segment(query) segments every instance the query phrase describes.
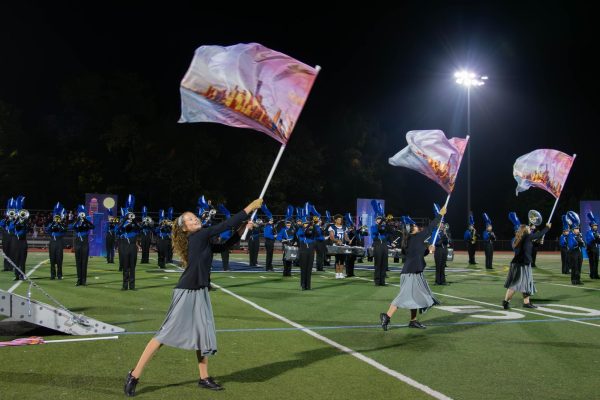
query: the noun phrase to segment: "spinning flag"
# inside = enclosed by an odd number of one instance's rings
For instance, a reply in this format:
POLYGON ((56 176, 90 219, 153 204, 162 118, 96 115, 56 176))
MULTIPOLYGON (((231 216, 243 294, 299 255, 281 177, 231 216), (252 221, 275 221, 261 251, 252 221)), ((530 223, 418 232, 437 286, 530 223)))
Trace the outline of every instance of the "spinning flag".
POLYGON ((453 138, 447 139, 444 133, 440 130, 414 130, 408 132, 405 137, 409 145, 388 160, 391 165, 405 167, 416 171, 428 177, 437 183, 449 194, 453 191, 457 174, 469 137, 465 138, 453 138))
POLYGON ((318 70, 281 53, 267 48, 257 43, 248 43, 224 47, 220 46, 202 46, 197 49, 191 64, 181 83, 182 113, 179 122, 214 122, 237 127, 253 129, 265 133, 285 145, 288 141, 317 75, 318 70))
POLYGON ((542 189, 550 193, 557 199, 559 198, 565 182, 572 166, 575 157, 553 149, 537 149, 518 158, 515 162, 513 169, 513 175, 517 183, 516 194, 527 190, 532 186, 542 189))

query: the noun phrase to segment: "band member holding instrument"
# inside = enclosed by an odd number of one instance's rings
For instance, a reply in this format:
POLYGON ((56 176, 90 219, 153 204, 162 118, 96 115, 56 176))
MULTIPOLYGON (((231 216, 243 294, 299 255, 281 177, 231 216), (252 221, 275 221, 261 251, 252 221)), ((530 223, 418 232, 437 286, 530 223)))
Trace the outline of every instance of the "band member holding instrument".
POLYGON ((140 264, 149 263, 149 254, 152 237, 152 232, 154 229, 154 222, 152 218, 148 216, 147 207, 143 205, 142 210, 142 220, 140 232, 140 245, 142 252, 140 264))
POLYGON ((559 239, 559 245, 561 254, 561 258, 562 274, 570 274, 570 269, 568 261, 568 241, 570 230, 566 215, 562 215, 563 231, 559 239))
POLYGON ((45 231, 50 234, 51 238, 49 242, 50 274, 50 279, 53 280, 57 278, 62 281, 62 270, 64 246, 63 238, 67 228, 64 223, 65 211, 64 207, 58 201, 54 208, 52 221, 45 227, 45 231))
POLYGON ((530 302, 530 296, 535 294, 536 290, 531 267, 531 253, 533 245, 532 241, 540 238, 545 235, 551 226, 549 222, 544 229, 535 233, 531 233, 529 225, 521 225, 516 213, 510 212, 509 218, 515 227, 515 236, 513 240, 513 249, 515 254, 511 262, 509 272, 504 285, 507 290, 502 304, 504 309, 509 309, 509 303, 515 292, 521 292, 523 296, 523 307, 528 308, 538 308, 530 302))
POLYGON ((130 194, 126 202, 125 213, 125 217, 120 223, 117 230, 119 236, 121 240, 121 244, 120 248, 123 252, 122 258, 123 266, 123 283, 122 290, 136 290, 135 285, 135 272, 137 261, 137 246, 136 239, 140 230, 140 225, 135 219, 134 209, 135 201, 134 196, 130 194))
POLYGON ((107 263, 114 263, 115 248, 116 232, 116 227, 118 224, 118 218, 113 217, 113 209, 107 209, 108 217, 108 222, 107 231, 105 237, 106 253, 107 263))
POLYGON ((255 215, 250 229, 247 234, 247 238, 249 258, 249 267, 258 266, 258 256, 260 245, 260 231, 262 226, 264 225, 262 219, 256 217, 255 215))
POLYGON ((68 227, 75 232, 74 243, 75 257, 76 261, 77 279, 76 286, 87 286, 87 269, 89 257, 89 241, 88 236, 90 230, 94 229, 94 226, 87 215, 84 205, 79 205, 77 211, 77 218, 75 222, 68 227))
POLYGON ((283 258, 283 276, 286 277, 291 276, 292 260, 286 259, 285 254, 285 246, 297 246, 296 237, 296 231, 292 225, 293 213, 293 207, 289 205, 286 214, 285 225, 277 234, 276 240, 281 242, 284 249, 283 258))
MULTIPOLYGON (((336 214, 334 217, 334 224, 329 227, 328 235, 331 242, 335 245, 339 246, 343 246, 345 242, 349 241, 346 231, 342 223, 343 217, 341 214, 336 214)), ((342 254, 335 254, 335 263, 336 279, 344 279, 344 274, 343 272, 345 260, 346 255, 342 254)))
MULTIPOLYGON (((350 213, 347 213, 344 217, 345 223, 347 242, 348 246, 357 247, 361 246, 359 234, 355 226, 350 213)), ((346 277, 354 277, 354 267, 357 256, 353 253, 346 255, 345 263, 346 271, 346 277)))
POLYGON ((600 235, 598 231, 598 225, 594 216, 592 212, 588 212, 587 214, 589 221, 590 230, 586 233, 585 239, 586 243, 588 258, 589 256, 590 274, 590 279, 600 279, 600 277, 598 274, 598 263, 600 240, 600 235))
POLYGON ((314 222, 308 219, 311 217, 306 213, 302 218, 303 226, 297 231, 297 235, 299 244, 299 262, 301 270, 301 286, 302 290, 311 290, 311 277, 314 260, 314 243, 316 235, 316 231, 314 227, 314 222))
POLYGON ((166 265, 166 261, 168 257, 168 248, 171 247, 171 243, 172 221, 166 217, 164 209, 159 209, 159 218, 158 225, 156 228, 156 232, 158 237, 157 244, 158 260, 158 264, 159 268, 164 269, 166 265))
POLYGON ((386 271, 388 266, 388 246, 389 236, 387 226, 383 218, 384 214, 383 210, 380 204, 374 200, 372 200, 371 205, 376 213, 375 224, 371 226, 370 233, 373 240, 374 270, 374 284, 377 286, 385 286, 386 271))
MULTIPOLYGON (((424 258, 424 244, 431 233, 439 224, 441 220, 446 213, 446 208, 444 207, 439 211, 439 215, 425 229, 421 230, 415 225, 411 225, 411 231, 403 241, 402 246, 406 251, 406 261, 401 272, 399 293, 391 303, 387 313, 380 313, 380 322, 382 327, 386 332, 391 318, 398 308, 410 309, 410 317, 409 328, 425 329, 425 326, 416 320, 417 312, 424 312, 431 307, 439 303, 432 293, 424 276, 423 272, 425 267, 424 258)), ((433 246, 430 246, 428 250, 433 251, 433 246)))
MULTIPOLYGON (((230 248, 226 248, 220 252, 222 264, 223 271, 229 271, 229 262, 230 248)), ((217 243, 222 244, 226 243, 233 235, 233 229, 227 229, 219 235, 217 243)), ((217 208, 225 217, 225 219, 230 219, 231 215, 230 211, 222 204, 218 204, 217 208)))
POLYGON ((17 213, 15 209, 15 200, 12 196, 7 202, 7 206, 6 210, 5 217, 1 222, 0 220, 0 226, 2 230, 2 248, 3 252, 7 257, 4 257, 4 271, 13 271, 13 266, 8 262, 7 258, 10 254, 10 243, 13 237, 14 231, 14 222, 16 218, 17 213))
POLYGON ((220 390, 224 389, 208 373, 208 356, 217 353, 215 324, 209 292, 212 253, 222 252, 224 246, 230 247, 238 241, 243 228, 242 223, 250 213, 261 206, 263 199, 257 199, 232 217, 218 224, 205 228, 193 212, 186 212, 179 216, 173 227, 173 237, 174 249, 181 259, 185 269, 175 289, 167 316, 156 336, 149 341, 135 368, 127 374, 124 391, 127 396, 134 396, 138 382, 147 363, 163 344, 178 348, 196 351, 200 378, 198 382, 198 387, 213 390, 220 390), (237 233, 227 243, 219 245, 212 243, 210 239, 229 229, 239 227, 237 233))
POLYGON ((496 237, 493 231, 492 222, 486 213, 483 213, 483 217, 486 229, 483 234, 484 247, 485 257, 485 265, 486 269, 493 269, 493 265, 492 263, 493 259, 494 245, 494 241, 496 241, 496 237))
POLYGON ((584 285, 581 281, 581 270, 583 262, 583 256, 582 252, 585 247, 585 241, 580 231, 580 227, 579 226, 580 222, 578 214, 572 211, 567 211, 567 222, 569 223, 571 230, 567 242, 568 253, 567 254, 569 266, 571 270, 571 283, 574 285, 584 285))
POLYGON ((266 224, 264 225, 263 234, 265 242, 266 260, 265 271, 274 271, 272 262, 273 258, 274 246, 275 237, 277 233, 274 223, 274 219, 272 214, 264 202, 261 209, 266 216, 267 220, 266 224))
MULTIPOLYGON (((447 285, 445 270, 447 265, 448 249, 450 242, 446 226, 442 217, 442 223, 431 232, 430 243, 435 246, 434 258, 436 271, 435 280, 435 285, 447 285), (432 243, 433 239, 436 235, 439 227, 437 238, 435 243, 432 243)), ((438 205, 434 203, 434 214, 437 218, 440 209, 438 205)))
POLYGON ((469 264, 472 265, 478 264, 475 259, 476 245, 478 236, 474 226, 474 220, 473 215, 469 215, 469 225, 467 229, 464 234, 464 240, 466 244, 467 249, 469 258, 469 264))
POLYGON ((15 280, 25 280, 26 264, 28 249, 27 234, 30 230, 29 211, 24 208, 25 196, 18 196, 15 203, 16 215, 12 225, 13 229, 12 231, 13 235, 10 244, 9 256, 21 271, 20 273, 17 269, 14 270, 15 276, 15 280))

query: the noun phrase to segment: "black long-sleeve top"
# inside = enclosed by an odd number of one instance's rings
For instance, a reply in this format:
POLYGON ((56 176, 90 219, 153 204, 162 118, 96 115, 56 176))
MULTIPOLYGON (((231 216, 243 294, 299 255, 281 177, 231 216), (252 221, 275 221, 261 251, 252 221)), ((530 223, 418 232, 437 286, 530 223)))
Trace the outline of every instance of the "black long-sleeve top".
POLYGON ((527 265, 532 263, 532 255, 533 245, 532 241, 539 239, 543 236, 548 232, 549 228, 546 226, 543 230, 530 234, 524 234, 519 244, 515 249, 515 255, 512 260, 512 263, 522 265, 527 265))
POLYGON ((431 224, 420 232, 413 234, 409 234, 405 251, 406 259, 401 273, 422 273, 425 267, 424 256, 425 246, 425 242, 428 236, 430 236, 432 231, 439 225, 441 218, 439 215, 430 223, 431 224))
POLYGON ((208 287, 210 283, 209 275, 211 267, 212 253, 221 252, 230 247, 238 241, 240 236, 236 233, 224 243, 220 244, 210 243, 211 237, 218 235, 224 231, 238 226, 249 216, 242 210, 230 218, 216 225, 202 228, 188 236, 188 260, 187 267, 180 278, 176 288, 183 289, 197 290, 208 287))

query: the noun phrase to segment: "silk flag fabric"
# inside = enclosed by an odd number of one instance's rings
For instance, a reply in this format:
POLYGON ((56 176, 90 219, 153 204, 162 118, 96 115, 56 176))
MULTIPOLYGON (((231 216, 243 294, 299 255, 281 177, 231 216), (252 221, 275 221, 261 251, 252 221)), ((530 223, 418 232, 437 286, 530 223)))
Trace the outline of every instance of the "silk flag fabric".
POLYGON ((182 113, 179 122, 214 122, 236 127, 249 128, 265 133, 283 144, 287 143, 317 75, 317 70, 286 55, 267 48, 257 43, 249 43, 225 47, 219 46, 202 46, 197 49, 191 64, 181 83, 182 113))
POLYGON ((550 193, 556 198, 560 196, 566 180, 574 161, 574 157, 553 149, 537 149, 518 158, 515 162, 513 169, 513 175, 517 183, 516 194, 527 190, 533 186, 544 190, 550 193))
POLYGON ((408 132, 406 135, 408 146, 389 159, 389 163, 394 166, 405 167, 416 171, 428 177, 439 184, 447 193, 451 193, 454 188, 456 178, 464 152, 468 142, 468 138, 453 138, 447 139, 444 133, 440 130, 414 130, 408 132))

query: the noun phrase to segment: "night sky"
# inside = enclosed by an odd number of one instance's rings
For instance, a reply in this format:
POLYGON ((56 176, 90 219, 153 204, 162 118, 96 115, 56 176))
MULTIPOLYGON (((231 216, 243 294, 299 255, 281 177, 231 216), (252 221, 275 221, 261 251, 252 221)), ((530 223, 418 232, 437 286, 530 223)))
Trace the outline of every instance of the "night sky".
MULTIPOLYGON (((599 82, 594 59, 599 48, 595 17, 589 6, 554 2, 518 3, 506 2, 417 2, 404 6, 374 6, 357 9, 326 8, 317 3, 292 3, 301 11, 283 11, 281 6, 254 5, 252 9, 238 9, 229 4, 221 9, 168 2, 158 6, 100 2, 97 6, 85 6, 80 2, 24 3, 0 7, 0 101, 19 117, 8 126, 18 125, 22 136, 16 138, 1 130, 3 182, 0 201, 22 192, 29 198, 28 208, 51 208, 57 197, 82 202, 84 190, 113 191, 123 196, 134 190, 140 202, 155 210, 173 204, 177 210, 194 208, 196 196, 204 192, 236 209, 257 196, 280 145, 262 133, 210 124, 177 125, 180 109, 179 84, 197 47, 207 44, 226 45, 257 42, 309 64, 322 67, 282 161, 281 188, 296 158, 308 166, 295 190, 282 190, 270 204, 300 204, 307 200, 335 212, 355 212, 355 197, 385 198, 387 211, 430 218, 432 201, 443 202, 446 193, 429 179, 409 170, 389 166, 386 160, 406 145, 405 132, 415 129, 441 129, 449 136, 466 136, 466 91, 454 83, 455 70, 465 67, 490 77, 486 85, 471 92, 472 207, 480 227, 483 210, 506 231, 511 230, 506 213, 536 208, 547 217, 554 197, 536 188, 515 197, 512 164, 517 157, 538 148, 551 148, 578 155, 559 204, 558 215, 567 208, 578 210, 578 201, 600 199, 597 118, 599 82), (97 168, 109 171, 90 187, 72 182, 64 168, 46 168, 58 158, 74 157, 73 143, 86 147, 83 127, 113 113, 110 104, 127 104, 129 89, 123 76, 131 77, 132 86, 139 85, 148 96, 130 98, 132 110, 151 97, 152 105, 145 108, 145 125, 165 129, 142 137, 141 153, 146 145, 167 153, 180 144, 175 157, 203 157, 203 142, 220 152, 219 162, 201 166, 200 186, 179 197, 176 189, 156 188, 152 173, 141 175, 138 181, 120 177, 119 160, 107 160, 105 138, 93 140, 102 151, 86 150, 90 159, 99 159, 97 168), (376 185, 353 185, 340 154, 352 146, 359 148, 363 157, 381 160, 375 168, 376 185), (118 102, 102 102, 96 113, 72 114, 76 99, 101 98, 104 93, 120 93, 118 102), (14 139, 24 141, 18 155, 28 167, 6 161, 6 151, 14 139), (236 184, 239 168, 252 169, 256 179, 246 186, 236 184), (369 131, 369 143, 355 144, 348 132, 369 131), (313 151, 321 156, 318 168, 309 168, 313 151), (94 121, 78 121, 65 115, 85 115, 94 121), (51 135, 63 135, 69 131, 65 146, 51 135), (103 84, 86 85, 90 76, 103 84), (313 180, 322 188, 316 192, 310 184, 313 180)), ((466 222, 466 157, 449 208, 449 221, 460 232, 466 222)), ((155 157, 154 173, 168 177, 173 158, 155 157)))

